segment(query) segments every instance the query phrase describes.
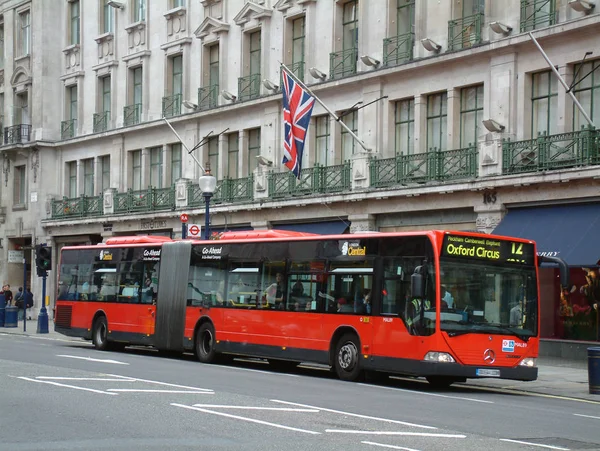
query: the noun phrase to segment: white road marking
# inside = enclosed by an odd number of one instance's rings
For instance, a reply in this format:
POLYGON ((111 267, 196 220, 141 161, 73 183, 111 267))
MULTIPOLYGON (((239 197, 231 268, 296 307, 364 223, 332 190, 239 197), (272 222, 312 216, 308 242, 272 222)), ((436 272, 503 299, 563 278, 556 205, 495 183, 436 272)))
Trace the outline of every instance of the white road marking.
POLYGON ((483 400, 472 398, 463 397, 439 394, 413 390, 403 389, 392 387, 378 386, 367 384, 359 383, 358 385, 374 388, 385 389, 416 394, 420 396, 424 395, 445 398, 462 400, 481 403, 495 404, 493 401, 483 400))
POLYGON ((332 433, 352 434, 371 435, 380 435, 403 436, 413 436, 426 437, 449 438, 466 438, 466 436, 461 434, 430 433, 420 432, 389 431, 382 431, 350 430, 330 429, 326 429, 325 432, 332 433))
POLYGON ((89 357, 76 356, 70 355, 57 355, 57 357, 61 357, 68 358, 84 360, 93 362, 106 363, 124 365, 129 365, 129 363, 123 362, 118 361, 110 359, 97 359, 89 357))
POLYGON ((152 393, 162 393, 183 394, 214 394, 214 392, 202 391, 179 390, 153 389, 124 389, 115 388, 111 389, 107 389, 107 391, 112 392, 129 392, 152 393))
POLYGON ((221 367, 226 368, 229 370, 236 370, 252 372, 267 374, 272 375, 278 375, 292 377, 301 377, 300 375, 284 373, 275 372, 271 371, 261 370, 247 368, 228 366, 223 366, 221 367))
POLYGON ((302 404, 272 399, 272 402, 280 403, 289 405, 293 405, 306 408, 318 409, 319 410, 350 416, 366 419, 368 419, 390 423, 427 429, 437 429, 436 427, 416 424, 402 421, 383 418, 359 414, 348 412, 325 408, 302 404))
POLYGON ((240 406, 222 405, 200 404, 194 404, 194 407, 211 408, 237 409, 244 410, 260 410, 273 411, 296 412, 306 412, 317 413, 320 411, 317 409, 305 409, 283 408, 269 407, 247 406, 240 406))
POLYGON ((176 388, 192 390, 193 391, 200 391, 213 392, 213 389, 207 389, 203 388, 186 386, 151 380, 142 379, 112 374, 107 374, 107 376, 122 378, 129 379, 135 381, 143 382, 151 384, 155 384, 165 386, 176 388))
POLYGON ((47 384, 62 387, 75 389, 77 390, 88 391, 101 394, 112 395, 119 395, 116 393, 112 393, 104 391, 87 388, 75 386, 71 385, 48 381, 35 379, 26 377, 17 377, 20 379, 28 381, 47 384))
POLYGON ((197 407, 184 405, 183 404, 171 403, 172 406, 179 407, 187 409, 226 417, 259 424, 292 431, 305 433, 315 435, 321 435, 321 433, 319 432, 302 429, 286 426, 281 424, 273 423, 255 419, 243 417, 226 413, 213 411, 197 407))
POLYGON ((361 443, 376 446, 392 449, 402 450, 407 451, 420 451, 415 449, 411 448, 402 447, 393 445, 383 444, 375 442, 365 441, 361 441, 361 443))
POLYGON ((586 418, 599 419, 600 421, 600 417, 596 416, 587 415, 579 414, 573 414, 573 415, 586 418))
POLYGON ((564 451, 570 451, 570 449, 566 448, 548 445, 538 444, 536 443, 517 440, 507 439, 498 439, 501 441, 516 443, 545 448, 564 451))
POLYGON ((81 381, 92 381, 113 382, 135 382, 135 379, 114 379, 94 377, 59 377, 43 376, 39 376, 35 379, 50 380, 58 380, 81 381))

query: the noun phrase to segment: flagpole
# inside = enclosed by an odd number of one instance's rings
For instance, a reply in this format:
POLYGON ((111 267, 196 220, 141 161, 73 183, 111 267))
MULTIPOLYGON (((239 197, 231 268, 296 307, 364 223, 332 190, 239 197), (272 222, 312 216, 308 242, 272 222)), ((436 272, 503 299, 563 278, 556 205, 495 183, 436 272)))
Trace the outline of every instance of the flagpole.
POLYGON ((204 174, 204 172, 206 172, 204 167, 203 166, 199 161, 193 154, 192 152, 187 146, 180 136, 175 130, 171 124, 166 117, 163 117, 164 120, 183 146, 184 146, 188 153, 193 159, 200 168, 204 174))
POLYGON ((365 151, 369 152, 371 151, 357 135, 331 110, 300 80, 293 73, 285 64, 281 63, 280 64, 286 71, 288 75, 315 99, 342 127, 358 142, 365 151))

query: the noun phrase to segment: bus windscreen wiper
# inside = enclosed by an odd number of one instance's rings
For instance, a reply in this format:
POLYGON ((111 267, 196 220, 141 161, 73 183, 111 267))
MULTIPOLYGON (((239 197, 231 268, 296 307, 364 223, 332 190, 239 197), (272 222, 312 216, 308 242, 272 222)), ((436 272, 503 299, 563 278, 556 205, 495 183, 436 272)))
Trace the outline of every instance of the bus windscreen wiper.
POLYGON ((507 326, 502 324, 494 323, 489 323, 485 325, 491 327, 492 327, 498 330, 500 330, 508 334, 513 335, 517 337, 526 342, 530 339, 530 335, 525 334, 518 331, 513 328, 507 326))

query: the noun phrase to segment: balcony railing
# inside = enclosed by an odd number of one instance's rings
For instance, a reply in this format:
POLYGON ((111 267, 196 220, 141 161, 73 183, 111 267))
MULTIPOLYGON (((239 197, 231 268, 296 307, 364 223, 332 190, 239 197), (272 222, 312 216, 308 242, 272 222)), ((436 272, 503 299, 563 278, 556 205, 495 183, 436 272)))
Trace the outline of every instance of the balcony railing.
POLYGON ((503 174, 514 174, 577 167, 600 164, 600 131, 589 127, 585 127, 578 131, 552 135, 541 134, 535 139, 520 141, 504 140, 502 148, 503 174))
POLYGON ((71 120, 66 120, 61 122, 61 140, 73 138, 75 136, 76 132, 77 120, 75 119, 69 119, 71 120))
POLYGON ((303 61, 298 61, 287 66, 290 70, 300 81, 304 81, 305 62, 303 61))
POLYGON ((240 101, 253 99, 260 96, 260 90, 261 74, 259 73, 257 74, 252 74, 238 79, 238 97, 240 101))
POLYGON ((164 117, 172 117, 177 116, 181 114, 181 110, 182 96, 181 94, 173 94, 175 95, 167 96, 163 97, 162 102, 162 112, 164 117))
POLYGON ((478 160, 477 148, 474 146, 460 149, 445 151, 439 151, 433 148, 430 152, 408 155, 399 155, 395 157, 384 159, 370 159, 370 175, 371 187, 376 188, 387 187, 397 185, 407 185, 411 183, 424 183, 430 181, 444 181, 458 179, 472 178, 477 176, 478 160))
POLYGON ((269 185, 269 196, 272 198, 284 198, 292 196, 298 196, 349 191, 351 190, 350 169, 350 161, 340 165, 330 166, 322 166, 316 165, 315 167, 302 169, 300 175, 299 179, 291 172, 270 173, 268 181, 269 185))
POLYGON ((356 73, 358 50, 357 48, 352 48, 336 52, 330 53, 330 78, 340 78, 345 76, 352 75, 356 73))
POLYGON ((521 0, 520 29, 521 32, 525 32, 556 24, 556 18, 557 14, 556 7, 556 0, 521 0))
POLYGON ((107 131, 110 120, 110 111, 104 111, 106 112, 96 113, 93 116, 93 132, 96 133, 107 131))
POLYGON ((468 48, 481 43, 481 29, 484 18, 484 13, 477 13, 477 14, 449 21, 448 24, 448 50, 456 50, 468 48))
POLYGON ((383 64, 387 66, 391 66, 403 63, 412 59, 413 57, 414 37, 414 33, 407 33, 394 37, 383 39, 383 64))
MULTIPOLYGON (((254 199, 253 186, 253 176, 236 179, 228 179, 218 180, 215 192, 211 198, 211 204, 239 202, 250 202, 254 199)), ((190 184, 188 187, 188 198, 190 207, 196 207, 204 204, 204 198, 202 192, 197 184, 190 184)))
POLYGON ((175 186, 164 188, 158 188, 150 187, 145 190, 136 190, 138 191, 129 190, 124 193, 116 193, 114 199, 114 213, 146 212, 160 210, 166 210, 174 208, 175 202, 175 186))
POLYGON ((219 87, 218 83, 204 87, 200 87, 198 90, 198 107, 200 110, 204 110, 212 108, 218 106, 218 101, 219 87))
POLYGON ((61 199, 52 200, 51 207, 51 214, 53 219, 83 217, 103 215, 103 201, 102 196, 96 196, 92 197, 83 195, 75 198, 70 198, 64 197, 61 199))
POLYGON ((135 125, 140 123, 141 119, 141 111, 142 103, 137 103, 130 105, 124 107, 124 126, 130 126, 135 125))
POLYGON ((13 144, 22 143, 30 141, 31 135, 31 125, 27 124, 20 124, 4 128, 4 144, 13 144))

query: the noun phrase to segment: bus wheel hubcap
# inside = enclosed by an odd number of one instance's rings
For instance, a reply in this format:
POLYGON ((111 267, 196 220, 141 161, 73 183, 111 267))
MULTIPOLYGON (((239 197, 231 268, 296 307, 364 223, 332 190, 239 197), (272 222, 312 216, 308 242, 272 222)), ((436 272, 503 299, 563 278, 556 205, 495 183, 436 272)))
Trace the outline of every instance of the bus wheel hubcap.
POLYGON ((340 348, 338 357, 338 361, 341 368, 347 371, 352 370, 356 364, 358 359, 358 353, 357 349, 353 343, 347 343, 340 348))
POLYGON ((209 354, 212 348, 212 334, 208 331, 206 331, 203 336, 202 339, 202 350, 205 354, 209 354))

